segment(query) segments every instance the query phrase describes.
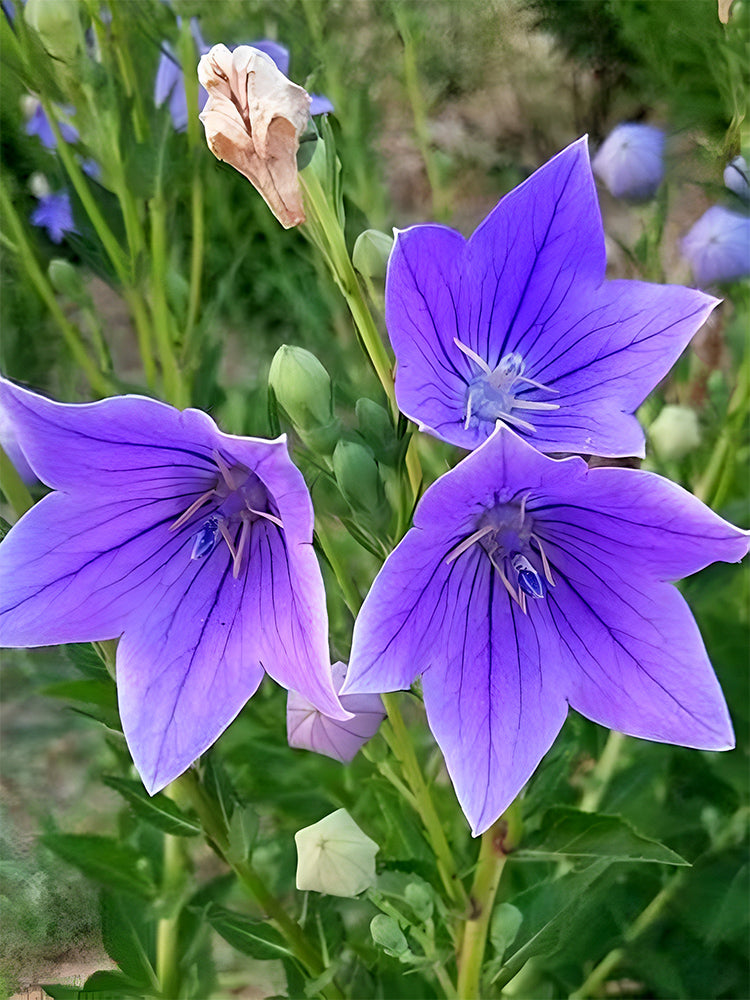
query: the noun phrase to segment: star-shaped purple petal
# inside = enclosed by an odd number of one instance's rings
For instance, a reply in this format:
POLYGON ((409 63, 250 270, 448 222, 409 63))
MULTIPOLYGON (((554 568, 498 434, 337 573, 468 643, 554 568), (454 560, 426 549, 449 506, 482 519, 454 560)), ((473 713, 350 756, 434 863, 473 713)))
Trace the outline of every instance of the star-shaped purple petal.
POLYGON ((46 231, 50 240, 59 245, 67 233, 76 232, 70 197, 67 192, 62 191, 42 196, 39 200, 38 204, 31 214, 30 220, 33 225, 46 231))
POLYGON ((461 805, 476 835, 488 828, 516 796, 553 742, 570 706, 598 723, 637 737, 706 749, 728 749, 734 737, 724 700, 688 606, 671 582, 719 560, 738 561, 749 551, 748 534, 730 525, 681 488, 654 474, 623 468, 588 468, 580 458, 553 460, 542 455, 509 430, 499 429, 487 442, 431 486, 417 508, 413 527, 385 562, 356 620, 348 675, 341 695, 407 688, 421 673, 427 719, 443 753, 461 805))
POLYGON ((34 473, 54 490, 18 521, 0 547, 0 645, 29 646, 120 638, 117 654, 118 697, 125 736, 144 784, 152 794, 173 780, 216 740, 260 684, 264 670, 283 686, 299 691, 329 717, 347 719, 332 682, 327 644, 327 618, 322 578, 312 546, 313 510, 303 478, 289 459, 284 437, 273 441, 224 435, 207 415, 194 409, 181 412, 160 402, 136 396, 117 397, 91 404, 61 405, 1 380, 0 404, 34 473))
POLYGON ((494 431, 498 419, 545 452, 573 452, 611 456, 644 455, 644 434, 632 413, 672 365, 718 301, 693 289, 631 281, 606 281, 604 236, 585 138, 564 150, 501 201, 467 241, 457 232, 439 225, 420 225, 397 233, 386 280, 386 322, 397 360, 396 395, 401 410, 428 432, 469 450, 478 446, 494 431))
MULTIPOLYGON (((344 763, 351 761, 362 746, 374 736, 386 714, 381 698, 376 694, 348 695, 341 698, 341 704, 352 715, 348 721, 327 717, 302 695, 290 690, 287 700, 287 732, 289 745, 294 748, 310 750, 344 763)), ((331 668, 334 684, 337 690, 342 686, 346 672, 346 665, 338 660, 331 668)))

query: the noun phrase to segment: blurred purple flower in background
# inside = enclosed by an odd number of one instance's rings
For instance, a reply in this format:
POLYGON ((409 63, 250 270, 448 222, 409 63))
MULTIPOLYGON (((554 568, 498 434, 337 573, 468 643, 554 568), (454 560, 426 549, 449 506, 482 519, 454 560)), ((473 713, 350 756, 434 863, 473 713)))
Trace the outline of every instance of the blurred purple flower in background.
POLYGON ((558 461, 546 457, 503 428, 427 490, 415 513, 414 525, 383 565, 356 620, 348 674, 341 695, 407 689, 420 673, 428 722, 443 753, 460 802, 475 835, 487 829, 517 795, 555 739, 570 706, 597 723, 633 736, 716 751, 733 747, 733 734, 725 703, 689 608, 672 582, 717 560, 738 561, 749 551, 748 534, 730 525, 679 486, 646 471, 604 467, 591 469, 577 456, 558 461))
POLYGON ((723 175, 725 186, 745 202, 750 201, 750 183, 748 169, 748 164, 743 156, 736 156, 725 168, 723 175))
POLYGON ((67 233, 77 233, 74 222, 70 198, 67 192, 62 191, 41 196, 37 206, 31 213, 30 220, 33 225, 46 230, 49 239, 56 244, 60 244, 67 233))
POLYGON ((681 253, 689 261, 697 286, 708 287, 714 284, 736 280, 750 275, 750 217, 717 205, 708 209, 681 241, 681 253))
MULTIPOLYGON (((351 761, 359 750, 377 731, 386 714, 381 698, 376 694, 350 695, 341 698, 341 704, 353 717, 345 721, 331 718, 321 713, 303 696, 294 691, 290 691, 287 700, 287 732, 289 745, 294 748, 310 750, 345 763, 351 761)), ((346 674, 346 665, 338 660, 331 667, 334 685, 339 690, 346 674)))
POLYGON ((117 688, 123 729, 136 767, 151 794, 172 781, 215 741, 259 686, 265 671, 279 683, 300 692, 328 716, 346 718, 331 680, 324 584, 312 545, 313 510, 304 480, 289 458, 284 437, 273 441, 224 435, 206 414, 193 409, 182 411, 140 396, 113 397, 93 404, 58 404, 1 379, 0 404, 34 473, 54 490, 17 522, 0 546, 0 645, 30 646, 120 638, 117 653, 117 688))
POLYGON ((467 242, 460 233, 440 225, 420 225, 398 232, 389 262, 386 283, 386 323, 396 358, 396 395, 400 409, 423 429, 463 448, 474 449, 492 433, 499 419, 543 451, 619 456, 644 455, 644 434, 633 413, 668 370, 715 306, 717 301, 691 289, 626 280, 605 281, 606 258, 603 229, 585 138, 564 150, 501 200, 467 242))
POLYGON ((647 200, 653 196, 661 183, 664 175, 663 157, 665 138, 663 131, 647 124, 627 123, 616 126, 598 150, 592 161, 592 170, 600 178, 614 197, 638 201, 647 200))
MULTIPOLYGON (((162 47, 154 88, 154 103, 158 108, 167 102, 175 130, 182 133, 187 127, 187 105, 184 76, 180 62, 166 41, 162 47)), ((246 43, 269 56, 284 75, 288 76, 290 56, 288 49, 279 43, 271 40, 261 40, 246 43)), ((207 54, 211 48, 202 37, 197 18, 193 17, 190 22, 191 33, 199 56, 207 54)), ((327 98, 317 95, 310 95, 312 100, 310 112, 312 116, 333 111, 333 106, 327 98)), ((202 112, 208 97, 207 90, 199 84, 198 110, 202 112)), ((229 46, 231 52, 237 46, 229 46)))
MULTIPOLYGON (((37 136, 44 147, 49 150, 54 150, 57 146, 57 141, 50 125, 49 120, 41 104, 37 101, 35 107, 26 124, 25 131, 30 136, 37 136)), ((79 139, 79 133, 73 125, 64 120, 59 120, 58 125, 62 138, 66 143, 75 144, 79 139)), ((60 110, 67 117, 73 116, 75 112, 74 108, 70 106, 64 106, 60 110)))

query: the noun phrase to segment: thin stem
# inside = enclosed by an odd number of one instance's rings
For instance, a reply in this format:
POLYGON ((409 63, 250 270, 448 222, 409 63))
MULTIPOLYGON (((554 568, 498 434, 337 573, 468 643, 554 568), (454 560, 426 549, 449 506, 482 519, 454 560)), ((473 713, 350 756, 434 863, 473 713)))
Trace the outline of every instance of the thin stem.
POLYGON ((61 332, 74 360, 84 373, 95 393, 101 396, 108 396, 111 391, 110 383, 91 359, 79 330, 69 322, 58 302, 53 289, 42 270, 30 245, 23 227, 4 185, 0 183, 0 203, 9 225, 16 250, 27 273, 38 294, 45 304, 61 332))
POLYGON ((353 581, 339 558, 321 515, 316 519, 315 532, 324 556, 335 576, 343 595, 344 601, 352 614, 355 618, 362 604, 362 599, 353 581))
POLYGON ((625 932, 623 936, 624 945, 611 950, 597 965, 578 989, 570 995, 570 1000, 581 1000, 596 993, 614 969, 627 954, 627 945, 632 944, 661 914, 686 879, 682 871, 675 874, 652 900, 625 932))
POLYGON ((117 239, 107 224, 91 191, 87 180, 70 148, 61 135, 55 114, 50 103, 42 96, 40 101, 56 140, 57 151, 72 184, 110 260, 119 280, 125 285, 130 278, 128 264, 117 239))
MULTIPOLYGON (((311 976, 318 977, 326 970, 319 952, 309 940, 298 923, 291 918, 277 898, 270 892, 250 861, 230 861, 230 844, 226 818, 220 814, 205 791, 194 771, 189 770, 177 779, 181 792, 198 815, 205 835, 221 858, 232 868, 242 886, 261 908, 273 921, 286 940, 295 956, 305 967, 311 976)), ((338 1000, 343 996, 335 983, 329 983, 321 993, 333 1000, 338 1000)))
POLYGON ((439 872, 448 897, 458 908, 465 908, 468 900, 456 868, 453 856, 420 766, 410 737, 399 708, 397 696, 392 693, 384 693, 382 698, 388 714, 389 726, 384 726, 381 731, 400 764, 415 801, 418 812, 435 855, 439 872))
POLYGON ((465 924, 458 964, 458 1000, 475 1000, 480 996, 481 974, 488 931, 493 907, 503 869, 508 857, 519 845, 521 830, 520 807, 517 800, 505 812, 482 836, 478 861, 470 896, 472 911, 465 924))
POLYGON ((737 381, 728 405, 726 419, 720 436, 712 453, 707 469, 694 490, 696 496, 712 507, 720 506, 723 502, 731 479, 731 470, 730 461, 736 450, 738 434, 742 432, 750 405, 750 352, 748 352, 739 370, 737 381))
POLYGON ((188 308, 183 348, 183 358, 190 358, 193 351, 193 342, 200 309, 205 237, 203 183, 198 175, 194 174, 192 181, 191 206, 192 230, 190 278, 188 308))
POLYGON ((620 754, 625 742, 626 737, 621 733, 614 731, 610 731, 602 753, 588 778, 588 786, 582 797, 579 808, 585 812, 596 812, 606 792, 612 777, 617 768, 620 754))
POLYGON ((165 833, 164 839, 162 895, 170 904, 170 915, 160 918, 157 926, 156 972, 160 987, 160 993, 167 1000, 178 997, 180 985, 179 958, 179 917, 180 909, 175 900, 182 888, 185 873, 184 862, 184 846, 181 838, 165 833))
POLYGON ((0 446, 0 489, 13 510, 19 517, 32 507, 34 502, 26 486, 6 452, 0 446))
POLYGON ((433 214, 442 221, 447 213, 447 200, 442 189, 439 171, 432 151, 427 118, 427 112, 423 96, 423 87, 420 83, 414 41, 405 13, 399 0, 395 0, 392 6, 397 27, 403 46, 404 81, 408 100, 412 110, 415 137, 424 164, 431 193, 433 214))

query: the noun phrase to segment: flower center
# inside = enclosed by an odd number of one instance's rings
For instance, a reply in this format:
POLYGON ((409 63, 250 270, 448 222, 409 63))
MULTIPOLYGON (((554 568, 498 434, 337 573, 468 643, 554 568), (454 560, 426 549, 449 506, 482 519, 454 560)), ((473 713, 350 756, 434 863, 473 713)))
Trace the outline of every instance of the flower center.
POLYGON ((516 411, 536 411, 557 409, 560 405, 533 399, 521 398, 520 394, 528 391, 529 387, 552 393, 558 391, 525 376, 526 365, 522 356, 515 352, 504 355, 494 370, 471 349, 454 337, 455 345, 481 369, 468 383, 466 393, 466 415, 464 428, 468 429, 472 420, 511 425, 533 433, 536 429, 532 423, 520 417, 516 411))
POLYGON ((446 563, 452 562, 476 543, 480 544, 509 594, 523 612, 527 613, 527 597, 537 599, 544 598, 549 587, 555 585, 550 566, 540 539, 534 531, 534 522, 526 510, 527 495, 518 503, 506 503, 498 504, 484 512, 478 520, 476 530, 453 548, 446 558, 446 563))
POLYGON ((218 501, 211 513, 200 525, 194 537, 190 560, 201 560, 210 555, 221 538, 226 543, 233 560, 233 577, 238 578, 244 553, 248 546, 251 526, 259 517, 268 520, 283 529, 283 524, 277 515, 267 509, 273 504, 267 490, 257 475, 242 465, 228 466, 216 449, 212 455, 217 467, 216 484, 196 499, 171 526, 169 530, 175 530, 185 524, 207 504, 218 501))

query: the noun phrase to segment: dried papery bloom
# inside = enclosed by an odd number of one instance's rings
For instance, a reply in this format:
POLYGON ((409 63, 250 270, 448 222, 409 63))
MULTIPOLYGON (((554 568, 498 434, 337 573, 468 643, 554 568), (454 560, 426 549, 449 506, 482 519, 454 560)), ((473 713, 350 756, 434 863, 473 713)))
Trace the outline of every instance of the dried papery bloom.
POLYGON ((283 226, 288 229, 306 221, 298 182, 296 157, 300 137, 309 119, 311 99, 304 89, 290 82, 265 53, 250 46, 238 46, 233 52, 219 43, 201 58, 198 68, 199 80, 208 92, 208 100, 200 118, 204 125, 209 148, 218 159, 227 161, 254 185, 283 226))

